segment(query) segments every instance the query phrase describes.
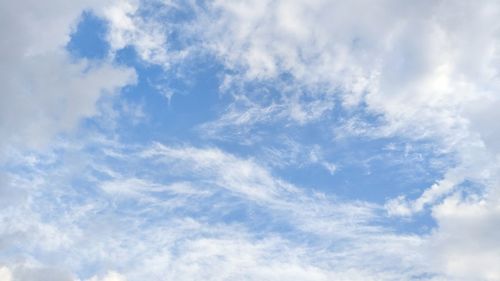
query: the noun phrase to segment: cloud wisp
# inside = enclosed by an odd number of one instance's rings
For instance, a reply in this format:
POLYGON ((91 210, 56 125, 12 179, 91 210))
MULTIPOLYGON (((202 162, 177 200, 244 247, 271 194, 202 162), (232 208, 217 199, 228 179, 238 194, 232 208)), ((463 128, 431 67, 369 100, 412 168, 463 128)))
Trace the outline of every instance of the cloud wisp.
MULTIPOLYGON (((108 270, 118 271, 128 280, 165 277, 178 280, 205 278, 216 280, 226 279, 273 280, 328 280, 332 278, 343 280, 395 280, 422 273, 424 261, 415 249, 423 244, 423 239, 413 235, 399 234, 389 228, 377 226, 374 222, 384 217, 381 206, 360 202, 344 202, 317 192, 307 192, 272 175, 267 169, 250 159, 242 159, 214 148, 198 148, 187 146, 172 147, 154 143, 149 147, 122 150, 115 147, 110 147, 120 158, 78 151, 65 153, 80 159, 78 165, 69 160, 63 160, 49 169, 38 170, 39 174, 26 181, 26 195, 18 204, 3 206, 3 217, 7 223, 2 228, 5 250, 20 252, 23 262, 7 264, 15 276, 22 276, 22 272, 52 268, 69 276, 85 278, 92 267, 103 274, 108 270), (45 255, 50 253, 52 262, 44 265, 45 255), (407 251, 416 255, 406 255, 407 251)), ((9 175, 11 181, 22 175, 9 175)), ((120 277, 102 277, 106 280, 120 277)))

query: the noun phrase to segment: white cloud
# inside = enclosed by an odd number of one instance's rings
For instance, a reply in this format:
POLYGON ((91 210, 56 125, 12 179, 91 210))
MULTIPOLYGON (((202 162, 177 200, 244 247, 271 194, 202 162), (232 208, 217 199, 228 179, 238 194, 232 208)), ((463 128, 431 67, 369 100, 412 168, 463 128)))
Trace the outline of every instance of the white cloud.
POLYGON ((89 279, 86 281, 126 281, 127 279, 122 275, 116 272, 110 271, 112 272, 108 272, 104 277, 100 278, 99 278, 96 276, 89 279))
MULTIPOLYGON (((197 34, 204 34, 202 47, 211 49, 226 67, 238 73, 226 79, 225 89, 247 82, 279 83, 281 74, 291 74, 294 90, 274 83, 283 95, 275 103, 264 105, 252 101, 253 92, 236 95, 239 107, 233 107, 219 120, 202 128, 209 133, 227 132, 226 128, 237 125, 236 135, 248 136, 252 131, 243 126, 283 118, 303 124, 322 117, 335 103, 315 107, 315 103, 337 94, 345 108, 355 108, 362 103, 367 112, 381 116, 382 125, 375 127, 370 123, 348 120, 342 131, 350 133, 379 137, 400 136, 416 140, 432 140, 439 144, 441 149, 456 156, 457 165, 449 167, 443 178, 431 186, 416 200, 408 200, 404 197, 388 202, 388 206, 392 211, 410 215, 430 208, 436 210, 447 204, 460 185, 469 180, 484 185, 481 195, 488 205, 495 205, 498 197, 498 174, 497 112, 499 81, 499 21, 500 5, 495 1, 415 1, 404 4, 398 1, 300 1, 230 1, 220 0, 212 2, 206 10, 199 14, 197 34), (292 97, 303 94, 301 90, 309 87, 316 89, 330 89, 305 101, 297 102, 292 97)), ((484 278, 495 281, 497 272, 468 269, 455 271, 451 276, 473 280, 484 278)), ((461 251, 462 244, 454 243, 458 255, 442 253, 443 260, 460 264, 460 256, 466 257, 473 252, 461 251)), ((438 225, 435 235, 455 235, 444 225, 448 217, 434 212, 438 225)), ((466 210, 475 206, 466 196, 458 201, 466 210)), ((479 214, 478 220, 483 224, 492 214, 489 210, 479 214)), ((469 241, 482 240, 481 233, 472 232, 469 241)), ((465 213, 456 212, 457 220, 468 221, 465 213)), ((497 261, 498 254, 488 252, 490 261, 497 261)), ((450 275, 450 270, 444 261, 442 269, 450 275)), ((485 239, 493 248, 499 243, 485 239)), ((449 241, 442 239, 443 246, 449 241)))
POLYGON ((9 268, 3 266, 1 267, 0 268, 0 280, 7 281, 12 281, 12 274, 9 268))
MULTIPOLYGON (((439 226, 429 237, 397 236, 369 224, 378 207, 361 203, 340 203, 321 194, 306 194, 296 187, 276 177, 252 159, 242 159, 215 149, 156 146, 141 155, 160 162, 174 174, 194 174, 197 180, 188 186, 207 185, 228 196, 267 209, 274 219, 285 218, 301 231, 320 236, 348 239, 347 247, 333 252, 323 249, 304 249, 300 242, 292 241, 288 249, 281 240, 249 238, 229 239, 221 233, 239 234, 248 232, 232 225, 218 225, 186 219, 172 220, 145 232, 142 218, 128 213, 120 218, 112 207, 120 202, 103 197, 92 205, 67 207, 69 212, 61 221, 43 222, 27 202, 48 198, 30 197, 20 209, 0 201, 10 209, 2 215, 9 219, 0 232, 2 239, 25 249, 27 255, 46 250, 63 252, 74 246, 90 245, 81 256, 71 256, 69 264, 77 269, 87 262, 127 261, 130 266, 123 274, 139 280, 166 272, 161 261, 167 261, 179 271, 168 271, 179 280, 192 280, 207 275, 216 280, 219 272, 233 278, 259 279, 308 278, 316 280, 411 280, 414 272, 427 267, 426 258, 435 262, 435 271, 457 280, 499 280, 500 274, 495 266, 500 260, 498 244, 491 234, 497 234, 499 186, 498 171, 499 155, 497 118, 499 58, 499 4, 495 1, 415 1, 410 4, 387 0, 383 1, 229 1, 213 1, 186 31, 202 35, 202 46, 215 54, 228 69, 236 70, 237 75, 226 79, 225 88, 241 83, 278 81, 281 74, 292 74, 292 85, 277 84, 281 97, 269 105, 260 104, 247 93, 235 96, 238 102, 218 121, 202 128, 217 133, 232 125, 239 127, 236 134, 248 135, 244 125, 269 122, 276 117, 303 124, 321 118, 333 108, 337 94, 345 108, 355 108, 362 103, 368 112, 381 115, 384 123, 381 128, 349 120, 344 129, 350 133, 435 140, 444 150, 456 154, 458 165, 449 169, 445 176, 414 201, 401 197, 387 203, 391 212, 408 215, 430 208, 439 226), (457 187, 467 179, 484 185, 478 194, 458 196, 457 187), (282 257, 268 256, 276 248, 280 252, 292 252, 291 256, 282 257), (98 235, 92 241, 83 241, 85 231, 98 235), (309 260, 315 258, 337 262, 340 266, 309 260), (63 228, 78 213, 78 224, 63 228), (176 256, 175 244, 189 250, 176 256), (130 257, 143 257, 144 263, 134 264, 130 257), (121 246, 137 243, 138 236, 144 239, 132 249, 121 246), (41 249, 26 241, 44 241, 41 249), (387 267, 387 261, 394 261, 396 269, 387 267), (429 252, 421 251, 423 245, 432 248, 429 252), (225 267, 227 271, 204 271, 225 267), (94 216, 100 212, 109 217, 94 216), (284 268, 294 272, 292 277, 284 268), (124 223, 131 232, 124 231, 124 223)), ((95 3, 53 1, 49 10, 46 3, 32 1, 28 5, 0 2, 1 33, 10 39, 0 42, 2 96, 0 108, 0 131, 3 141, 39 145, 55 134, 72 129, 80 119, 95 114, 95 104, 103 91, 111 92, 134 80, 133 72, 104 63, 71 62, 62 49, 78 16, 84 8, 93 8, 95 3)), ((169 66, 167 28, 154 19, 141 18, 138 3, 108 5, 100 13, 110 21, 111 31, 108 38, 114 51, 132 44, 145 61, 169 66)), ((133 175, 99 185, 110 194, 125 192, 132 199, 170 185, 159 185, 133 175)), ((47 181, 39 180, 45 176, 56 179, 59 174, 48 175, 40 172, 36 188, 47 188, 47 181)), ((0 190, 3 194, 11 190, 6 184, 0 190)), ((181 59, 186 53, 182 51, 174 55, 181 59)), ((330 163, 322 162, 326 168, 333 169, 330 163)))
POLYGON ((164 26, 158 24, 153 21, 148 21, 138 15, 139 3, 134 3, 137 1, 123 1, 116 5, 110 6, 103 12, 104 17, 109 21, 110 30, 108 33, 108 40, 113 50, 118 50, 130 45, 135 46, 141 58, 147 61, 158 63, 167 63, 166 40, 166 31, 164 26))
POLYGON ((0 46, 1 63, 0 68, 0 83, 2 87, 2 95, 0 105, 0 134, 3 145, 12 144, 36 147, 42 146, 55 134, 69 131, 75 127, 80 119, 96 114, 95 104, 103 93, 112 93, 135 80, 135 74, 133 70, 114 66, 106 62, 99 63, 83 61, 73 61, 65 51, 64 48, 79 17, 85 9, 100 8, 96 1, 78 1, 70 3, 63 1, 52 1, 42 3, 38 1, 17 2, 1 1, 0 7, 2 22, 0 33, 4 39, 0 46))
POLYGON ((439 229, 431 237, 429 248, 432 252, 431 256, 436 267, 443 269, 450 276, 459 280, 500 280, 500 270, 497 266, 500 262, 500 246, 497 240, 500 230, 498 226, 500 221, 500 206, 498 199, 491 201, 479 198, 462 198, 459 193, 445 199, 443 203, 433 208, 433 213, 439 224, 439 229))
POLYGON ((177 169, 184 172, 190 171, 200 173, 205 176, 215 177, 215 184, 253 200, 265 202, 274 201, 276 196, 282 191, 292 192, 297 192, 297 190, 288 184, 273 179, 269 172, 251 161, 241 160, 231 155, 226 154, 219 150, 215 149, 200 149, 189 147, 179 149, 163 146, 158 143, 155 148, 145 151, 143 157, 156 157, 161 156, 158 160, 171 162, 174 168, 178 165, 177 169))
POLYGON ((107 36, 107 39, 111 46, 113 52, 129 46, 134 47, 141 59, 147 62, 161 65, 166 68, 170 67, 171 62, 181 60, 189 54, 189 49, 175 50, 171 50, 168 38, 172 28, 166 22, 165 15, 161 12, 167 9, 176 9, 175 1, 151 2, 130 0, 132 1, 120 1, 113 5, 109 5, 99 13, 108 21, 110 29, 107 36), (154 5, 150 8, 148 4, 164 5, 164 10, 157 10, 154 5), (153 8, 154 12, 148 11, 153 8))
MULTIPOLYGON (((276 79, 279 74, 290 73, 294 78, 295 87, 316 87, 323 85, 340 91, 330 91, 326 97, 319 90, 309 103, 302 101, 298 103, 291 100, 288 106, 292 118, 299 122, 320 118, 325 110, 312 105, 318 101, 323 101, 323 106, 333 107, 324 102, 328 95, 340 94, 345 106, 351 107, 362 101, 366 102, 369 112, 382 113, 386 123, 385 134, 403 134, 418 138, 425 137, 438 137, 455 144, 469 137, 466 125, 472 119, 462 114, 464 107, 468 113, 471 100, 481 104, 484 97, 495 101, 494 91, 499 85, 494 77, 498 71, 496 60, 498 40, 496 33, 498 26, 495 20, 498 9, 496 2, 488 1, 480 4, 452 1, 433 2, 427 1, 403 5, 395 1, 385 1, 374 3, 363 1, 238 1, 215 1, 206 15, 200 15, 205 44, 214 51, 228 67, 239 72, 248 81, 276 79), (459 15, 465 11, 470 11, 471 21, 465 23, 459 15), (298 108, 310 105, 314 109, 307 114, 298 108), (359 13, 357 17, 350 16, 353 9, 359 13)), ((247 122, 253 122, 266 113, 261 111, 258 117, 249 118, 247 122)), ((287 104, 284 99, 282 104, 272 104, 273 109, 287 104)), ((281 114, 279 110, 269 112, 275 116, 281 114)), ((241 118, 233 121, 243 125, 241 118)), ((225 118, 222 123, 227 123, 229 119, 225 118)))
POLYGON ((47 280, 62 281, 75 281, 69 273, 53 268, 36 266, 24 264, 19 264, 11 267, 7 266, 0 266, 0 280, 5 281, 43 281, 47 280))
MULTIPOLYGON (((380 207, 360 202, 343 202, 319 193, 308 193, 278 178, 253 159, 244 159, 215 148, 175 147, 158 144, 144 148, 100 144, 104 149, 117 151, 102 158, 100 151, 89 154, 82 147, 72 146, 64 148, 64 155, 76 154, 77 162, 67 159, 59 159, 50 168, 32 167, 38 173, 20 171, 19 178, 25 173, 32 175, 26 181, 27 188, 35 188, 22 204, 2 211, 4 224, 0 225, 0 236, 4 249, 16 249, 25 260, 31 260, 24 268, 57 267, 64 278, 66 271, 83 280, 109 280, 105 278, 125 278, 130 281, 141 280, 155 280, 158 276, 178 280, 224 280, 228 279, 267 280, 404 280, 425 270, 425 263, 417 249, 424 242, 417 236, 397 235, 388 229, 371 225, 371 221, 378 219, 380 207), (122 276, 97 274, 114 269, 122 276), (77 179, 87 183, 82 187, 70 183, 77 179), (291 231, 272 230, 273 226, 281 226, 291 231), (234 213, 243 219, 227 220, 234 213), (104 174, 104 179, 95 177, 104 174), (49 252, 51 259, 45 258, 49 252)), ((19 267, 14 260, 8 260, 10 268, 19 267)))

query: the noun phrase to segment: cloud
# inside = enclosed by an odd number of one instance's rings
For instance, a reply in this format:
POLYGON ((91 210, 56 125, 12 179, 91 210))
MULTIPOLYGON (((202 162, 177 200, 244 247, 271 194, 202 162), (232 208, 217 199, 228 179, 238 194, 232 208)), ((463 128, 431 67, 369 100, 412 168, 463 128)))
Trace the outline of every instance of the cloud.
MULTIPOLYGON (((339 96, 345 108, 351 108, 363 104, 367 112, 381 116, 382 124, 358 123, 343 128, 355 135, 378 137, 401 136, 416 140, 428 139, 438 143, 443 149, 456 155, 458 164, 449 167, 443 178, 428 188, 415 201, 403 197, 389 201, 387 206, 390 212, 409 215, 431 208, 438 225, 431 239, 431 244, 441 249, 438 254, 434 251, 428 255, 438 258, 436 268, 460 280, 496 280, 500 278, 493 265, 499 258, 496 243, 484 235, 497 231, 492 226, 497 217, 496 210, 498 194, 498 154, 496 117, 498 98, 498 69, 499 25, 496 19, 500 10, 498 3, 491 1, 472 3, 465 1, 426 1, 404 5, 394 1, 266 1, 214 1, 206 21, 214 21, 206 33, 206 42, 229 69, 235 70, 245 83, 280 79, 280 75, 288 72, 299 87, 324 84, 339 90, 332 93, 339 96), (456 193, 467 180, 481 185, 479 195, 473 190, 458 198, 456 193), (468 257, 479 257, 473 260, 468 257)), ((214 123, 226 127, 229 120, 226 116, 214 123)), ((293 108, 293 104, 272 104, 273 108, 286 107, 293 108)), ((323 95, 318 95, 317 100, 325 99, 323 95)), ((281 113, 271 112, 276 117, 281 113)))
MULTIPOLYGON (((428 187, 419 198, 412 200, 404 196, 388 201, 387 207, 390 212, 408 215, 431 210, 437 222, 436 237, 456 236, 446 226, 450 217, 442 215, 440 211, 467 180, 477 183, 481 186, 479 194, 488 206, 495 206, 498 195, 498 146, 496 139, 498 129, 496 124, 498 97, 499 51, 498 20, 500 5, 494 1, 475 2, 461 1, 415 1, 403 4, 397 1, 278 1, 230 1, 220 0, 209 3, 205 9, 198 9, 198 17, 186 30, 201 38, 200 47, 213 53, 230 73, 221 88, 235 93, 235 101, 220 119, 202 126, 201 130, 216 137, 227 135, 228 130, 241 139, 259 140, 251 128, 257 124, 268 124, 277 119, 290 120, 300 125, 321 119, 339 103, 346 110, 360 110, 378 117, 377 122, 347 118, 341 130, 344 134, 374 137, 402 137, 415 141, 434 141, 441 150, 456 157, 456 164, 450 164, 442 179, 428 187), (265 91, 266 95, 258 95, 242 86, 248 83, 277 91, 265 91), (259 102, 260 98, 267 95, 274 97, 271 102, 259 102)), ((463 258, 460 249, 468 244, 455 243, 457 254, 443 255, 442 271, 451 274, 456 278, 496 280, 496 272, 477 270, 456 270, 452 274, 450 268, 459 268, 463 258)), ((473 210, 477 203, 470 202, 470 194, 458 199, 455 205, 473 210)), ((478 221, 485 224, 494 213, 492 207, 478 214, 478 221)), ((456 212, 456 220, 467 224, 466 213, 456 212)), ((469 241, 483 240, 481 232, 472 232, 469 241)), ((266 191, 260 198, 272 198, 272 191, 266 191)), ((497 261, 498 255, 492 253, 488 260, 497 261)), ((443 246, 452 242, 442 238, 443 246)), ((494 247, 495 243, 486 239, 494 247)))
POLYGON ((53 268, 46 267, 32 266, 23 265, 19 264, 11 268, 4 266, 0 267, 0 280, 5 281, 43 281, 47 280, 62 281, 75 281, 69 273, 53 268))
MULTIPOLYGON (((368 112, 381 115, 385 126, 371 130, 377 134, 409 136, 413 138, 433 138, 456 150, 461 143, 474 141, 473 131, 485 126, 473 121, 494 111, 477 109, 495 101, 494 89, 499 86, 494 76, 499 71, 496 63, 497 29, 495 19, 498 8, 496 3, 469 4, 464 2, 448 1, 437 2, 429 1, 402 5, 396 1, 369 3, 365 1, 262 1, 258 3, 250 1, 231 2, 220 0, 210 5, 206 12, 199 15, 200 27, 199 34, 204 34, 204 46, 212 50, 228 69, 235 71, 238 75, 227 79, 251 82, 265 81, 264 86, 273 83, 284 97, 267 107, 257 104, 247 103, 248 110, 230 111, 216 124, 227 126, 231 121, 241 127, 261 119, 267 120, 286 115, 300 123, 318 119, 336 104, 328 100, 330 95, 337 95, 346 109, 365 104, 368 112), (459 15, 466 10, 470 12, 471 22, 465 23, 459 15), (297 100, 297 96, 306 95, 308 86, 313 89, 306 100, 297 100), (288 73, 292 78, 283 83, 280 76, 288 73), (345 16, 354 10, 359 13, 359 17, 345 16), (311 110, 294 110, 310 106, 311 110), (254 117, 242 119, 246 115, 254 117), (485 98, 490 102, 482 102, 485 98)), ((243 100, 248 100, 255 94, 252 90, 243 100)), ((488 134, 484 128, 482 135, 488 134)))
POLYGON ((500 271, 496 265, 500 262, 500 247, 496 240, 500 231, 498 224, 500 220, 500 206, 497 199, 493 202, 487 199, 464 197, 459 194, 455 194, 445 199, 443 203, 433 209, 433 213, 439 224, 439 230, 434 232, 430 241, 430 246, 434 254, 431 255, 436 266, 445 270, 448 275, 459 280, 500 280, 500 271))
MULTIPOLYGON (((30 175, 25 184, 33 190, 22 204, 2 211, 4 224, 0 227, 0 236, 5 250, 17 252, 26 261, 25 267, 36 268, 45 267, 71 273, 82 280, 105 280, 119 276, 99 274, 112 269, 128 280, 156 280, 159 276, 177 280, 205 279, 210 280, 240 279, 255 280, 393 280, 404 280, 425 271, 425 263, 417 249, 424 242, 417 236, 396 234, 391 229, 372 225, 382 215, 380 206, 361 202, 345 202, 314 191, 308 192, 275 176, 255 160, 242 158, 215 148, 200 148, 189 146, 169 146, 158 143, 143 147, 133 147, 111 143, 101 144, 99 151, 95 151, 96 144, 87 139, 85 147, 73 146, 65 147, 63 155, 74 155, 79 161, 75 162, 68 158, 60 158, 49 167, 40 164, 11 173, 19 177, 30 175)), ((19 266, 16 261, 7 259, 10 269, 19 266)), ((41 164, 45 156, 38 155, 41 164)))
POLYGON ((169 11, 175 11, 181 9, 182 4, 177 1, 154 1, 149 3, 145 1, 122 1, 112 5, 108 5, 105 9, 98 11, 103 18, 107 20, 109 28, 107 39, 111 46, 112 52, 115 52, 126 47, 130 46, 134 48, 142 60, 146 62, 160 65, 165 68, 168 69, 172 63, 182 63, 182 60, 189 55, 189 48, 174 48, 170 42, 169 36, 176 28, 177 24, 165 25, 169 18, 169 11), (158 10, 158 7, 164 8, 158 10))
MULTIPOLYGON (((193 50, 212 54, 228 71, 220 90, 231 93, 234 101, 219 119, 201 126, 200 131, 227 141, 229 127, 231 136, 253 143, 261 137, 253 132, 258 125, 281 122, 301 126, 324 120, 339 104, 343 110, 377 116, 377 123, 353 114, 337 130, 348 136, 403 137, 411 141, 433 141, 443 151, 457 157, 441 178, 412 200, 404 194, 387 202, 386 207, 364 202, 346 202, 304 189, 277 177, 256 159, 239 157, 216 148, 157 145, 137 150, 121 145, 109 149, 103 158, 89 152, 70 151, 74 159, 51 162, 50 168, 32 160, 21 169, 0 174, 1 214, 0 247, 18 253, 21 260, 30 260, 29 270, 17 271, 15 263, 0 269, 0 277, 32 279, 53 274, 69 281, 72 276, 54 268, 64 267, 82 278, 114 268, 123 275, 113 273, 92 277, 91 281, 112 279, 149 280, 168 274, 174 280, 212 279, 283 280, 410 280, 414 279, 497 280, 500 276, 495 266, 500 260, 497 244, 498 200, 500 194, 498 130, 499 4, 494 1, 415 1, 403 4, 398 1, 354 1, 296 0, 234 1, 218 0, 193 8, 197 15, 183 27, 169 25, 163 9, 153 10, 142 2, 98 3, 93 1, 0 3, 0 32, 7 39, 0 42, 0 81, 3 93, 0 102, 0 136, 4 145, 42 146, 55 135, 75 129, 80 119, 96 115, 96 104, 103 93, 112 93, 136 80, 134 71, 107 63, 70 59, 63 49, 81 12, 90 8, 109 21, 108 39, 113 52, 132 45, 144 61, 166 67, 181 62, 193 50), (377 224, 386 209, 392 215, 410 216, 429 210, 438 225, 428 236, 398 234, 377 224), (193 47, 175 51, 169 43, 170 28, 177 28, 193 47), (115 168, 108 161, 123 163, 115 168), (37 270, 45 262, 48 270, 37 270), (467 188, 470 181, 477 188, 467 188)), ((337 166, 318 158, 316 162, 333 173, 337 166)), ((178 5, 168 1, 169 9, 178 5)))
POLYGON ((108 20, 110 28, 108 35, 108 41, 114 51, 119 50, 127 46, 131 45, 135 46, 138 53, 143 60, 159 63, 166 63, 167 59, 166 44, 166 32, 165 27, 153 21, 148 21, 138 15, 139 3, 134 3, 137 1, 124 1, 116 5, 110 6, 103 12, 103 16, 108 20))
POLYGON ((119 274, 119 273, 111 271, 112 272, 109 272, 103 277, 102 278, 94 277, 87 280, 85 281, 126 281, 126 278, 122 275, 119 274))
POLYGON ((12 274, 10 270, 6 267, 2 266, 1 268, 0 266, 0 279, 6 281, 12 281, 12 274))
POLYGON ((0 66, 0 83, 2 87, 2 95, 0 105, 0 134, 3 145, 16 145, 32 147, 39 147, 44 145, 56 134, 70 131, 77 126, 80 119, 96 115, 95 104, 104 93, 112 94, 122 87, 135 81, 135 74, 133 70, 115 66, 107 62, 92 62, 70 58, 64 49, 79 17, 84 10, 98 8, 97 2, 89 1, 78 1, 70 4, 63 1, 51 1, 42 4, 34 0, 28 3, 1 2, 0 6, 2 22, 0 33, 4 39, 0 47, 0 54, 2 62, 0 66))

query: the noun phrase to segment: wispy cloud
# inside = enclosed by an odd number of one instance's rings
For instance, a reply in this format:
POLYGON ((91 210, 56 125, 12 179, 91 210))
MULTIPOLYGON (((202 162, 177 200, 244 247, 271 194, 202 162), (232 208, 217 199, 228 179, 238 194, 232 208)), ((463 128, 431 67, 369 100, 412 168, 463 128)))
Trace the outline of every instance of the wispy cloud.
POLYGON ((95 154, 84 156, 90 161, 76 176, 65 160, 53 168, 43 170, 33 181, 45 179, 38 187, 39 191, 29 193, 23 213, 19 213, 19 208, 10 207, 14 213, 3 211, 4 215, 11 218, 2 231, 6 249, 21 251, 26 258, 33 259, 36 263, 24 262, 24 266, 35 267, 45 251, 50 251, 55 262, 44 266, 58 266, 82 277, 88 276, 90 263, 98 263, 99 270, 116 270, 131 280, 164 276, 183 281, 209 276, 214 279, 227 278, 238 278, 281 280, 285 278, 300 280, 320 280, 334 278, 349 280, 395 276, 406 277, 406 270, 417 273, 420 269, 414 263, 420 256, 407 256, 401 247, 409 251, 423 242, 419 237, 400 234, 374 224, 383 214, 380 206, 359 202, 344 202, 317 192, 305 192, 300 188, 275 177, 267 169, 250 159, 243 159, 214 148, 197 148, 189 146, 170 147, 158 143, 151 146, 128 151, 126 158, 102 158, 95 154), (135 167, 116 170, 100 179, 95 178, 110 162, 115 167, 135 167), (382 275, 374 275, 378 268, 386 268, 389 260, 396 263, 382 275), (68 181, 52 181, 52 177, 62 177, 64 171, 69 172, 68 181), (6 234, 8 229, 16 231, 17 242, 6 234), (73 183, 77 177, 82 184, 73 183))

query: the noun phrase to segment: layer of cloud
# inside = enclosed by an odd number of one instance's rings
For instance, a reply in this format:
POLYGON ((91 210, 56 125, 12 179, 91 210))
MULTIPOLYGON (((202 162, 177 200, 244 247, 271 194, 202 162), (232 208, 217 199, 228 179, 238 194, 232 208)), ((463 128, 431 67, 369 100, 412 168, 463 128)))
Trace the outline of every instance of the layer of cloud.
MULTIPOLYGON (((284 280, 395 280, 430 279, 442 274, 455 280, 500 280, 498 243, 493 239, 499 217, 499 153, 497 120, 499 4, 494 1, 415 1, 410 4, 396 1, 232 1, 218 0, 193 9, 198 13, 183 31, 202 53, 211 53, 231 72, 220 89, 232 93, 235 101, 220 119, 200 127, 200 131, 226 140, 228 127, 236 137, 251 141, 252 127, 281 120, 301 126, 324 119, 339 102, 344 110, 359 110, 381 117, 376 124, 352 118, 334 132, 373 137, 402 136, 411 140, 427 139, 436 142, 442 150, 456 155, 458 165, 450 166, 443 178, 428 188, 415 201, 402 196, 389 201, 385 207, 391 214, 408 216, 430 210, 438 226, 428 237, 396 234, 377 225, 383 207, 361 202, 340 202, 323 194, 310 193, 277 177, 253 159, 243 159, 217 149, 155 145, 141 151, 115 151, 104 158, 72 150, 62 166, 58 155, 48 161, 52 168, 46 171, 43 160, 29 161, 21 171, 0 174, 1 215, 0 248, 15 254, 1 259, 8 267, 0 267, 0 277, 32 281, 48 275, 87 280, 151 280, 165 276, 177 280, 210 279, 284 280), (125 166, 135 164, 134 168, 119 170, 107 160, 125 166), (247 91, 246 84, 261 85, 263 90, 247 91), (244 224, 230 219, 234 215, 246 217, 244 224), (157 173, 146 169, 139 173, 136 167, 149 166, 157 173), (317 238, 319 243, 312 243, 300 235, 317 238), (272 232, 272 226, 293 231, 272 232)), ((90 9, 109 21, 108 39, 113 52, 132 44, 143 60, 167 67, 174 61, 182 61, 188 50, 170 52, 167 26, 160 8, 157 15, 142 10, 143 2, 98 3, 91 1, 39 3, 35 1, 26 4, 0 3, 1 34, 9 34, 0 45, 2 95, 0 109, 0 134, 3 144, 41 146, 58 133, 72 130, 82 118, 96 115, 95 104, 104 92, 111 93, 135 80, 134 71, 103 62, 74 61, 63 51, 72 29, 82 11, 90 9)), ((333 172, 336 166, 317 158, 317 162, 333 172)))
POLYGON ((78 1, 70 3, 63 1, 53 1, 41 3, 37 1, 10 2, 2 1, 0 8, 2 42, 0 46, 0 80, 2 94, 0 105, 0 134, 2 145, 26 145, 32 147, 44 146, 56 133, 67 132, 74 128, 82 118, 96 115, 96 103, 103 93, 112 94, 120 88, 135 81, 135 74, 133 70, 115 66, 107 62, 92 62, 71 59, 64 49, 79 18, 85 10, 101 8, 110 3, 95 1, 78 1))
MULTIPOLYGON (((410 4, 391 0, 374 2, 364 1, 221 1, 209 2, 204 9, 198 9, 198 18, 187 30, 201 37, 200 48, 211 51, 232 73, 221 87, 235 94, 235 102, 220 119, 201 128, 206 133, 223 139, 231 126, 235 135, 244 139, 252 136, 253 131, 246 128, 280 119, 291 120, 299 124, 321 119, 332 110, 338 100, 345 109, 360 110, 380 117, 376 124, 349 119, 344 127, 336 128, 339 133, 375 137, 403 136, 412 140, 430 140, 436 142, 442 150, 456 155, 457 165, 451 166, 442 179, 431 186, 417 200, 409 200, 403 196, 387 202, 388 210, 394 214, 409 215, 431 209, 438 224, 433 238, 451 246, 443 248, 441 270, 457 278, 495 280, 499 273, 493 269, 486 271, 479 268, 462 271, 453 266, 480 254, 481 250, 469 248, 460 250, 462 245, 440 238, 456 236, 447 226, 448 216, 439 215, 452 198, 459 198, 457 204, 466 209, 475 208, 469 196, 480 196, 488 206, 477 220, 487 222, 491 216, 495 219, 498 193, 498 154, 496 116, 498 99, 498 67, 499 25, 497 21, 500 5, 494 1, 473 2, 465 1, 415 1, 410 4), (254 96, 259 91, 247 91, 241 84, 256 83, 275 90, 254 96), (478 192, 460 188, 469 181, 481 186, 478 192), (271 101, 262 97, 274 96, 271 101), (292 76, 283 82, 283 76, 292 76)), ((483 240, 482 232, 473 232, 470 241, 483 240)), ((468 221, 466 213, 456 212, 457 220, 468 221)), ((499 255, 491 254, 489 261, 497 260, 499 255)))
MULTIPOLYGON (((191 280, 195 279, 216 280, 244 279, 249 280, 405 280, 426 273, 425 258, 416 250, 425 243, 419 236, 398 234, 390 229, 374 225, 373 222, 383 218, 380 206, 359 202, 343 202, 314 191, 308 192, 276 177, 262 165, 251 159, 244 159, 217 149, 185 146, 175 147, 157 144, 147 147, 127 147, 100 143, 104 151, 88 151, 83 147, 73 147, 65 150, 66 159, 60 159, 48 169, 38 165, 13 173, 11 177, 30 175, 25 188, 30 190, 27 197, 19 205, 3 207, 0 234, 5 251, 18 253, 18 259, 1 258, 17 279, 16 267, 31 272, 39 268, 56 271, 67 280, 107 280, 111 278, 125 278, 129 280, 160 279, 191 280), (121 275, 107 275, 110 270, 121 275)), ((41 164, 45 155, 37 155, 41 164)), ((39 280, 26 277, 23 281, 39 280)))

